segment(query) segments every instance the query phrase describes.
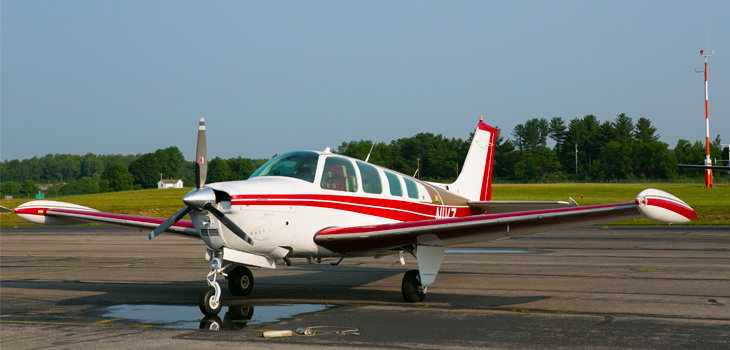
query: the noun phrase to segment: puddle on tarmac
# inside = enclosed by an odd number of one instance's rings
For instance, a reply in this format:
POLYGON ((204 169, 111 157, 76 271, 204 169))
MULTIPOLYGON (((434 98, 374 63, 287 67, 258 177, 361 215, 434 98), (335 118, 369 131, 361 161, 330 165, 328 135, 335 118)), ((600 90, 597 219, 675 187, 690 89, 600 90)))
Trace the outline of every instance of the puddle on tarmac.
POLYGON ((203 317, 198 306, 138 304, 136 305, 126 304, 112 306, 96 310, 94 315, 112 320, 114 324, 125 325, 141 325, 174 329, 210 329, 214 330, 225 329, 241 329, 251 325, 276 322, 298 315, 322 311, 336 307, 332 305, 310 304, 292 304, 258 305, 254 306, 246 305, 224 306, 218 316, 203 317))
POLYGON ((489 249, 447 249, 443 252, 446 254, 535 254, 546 253, 545 251, 533 250, 511 250, 489 249))

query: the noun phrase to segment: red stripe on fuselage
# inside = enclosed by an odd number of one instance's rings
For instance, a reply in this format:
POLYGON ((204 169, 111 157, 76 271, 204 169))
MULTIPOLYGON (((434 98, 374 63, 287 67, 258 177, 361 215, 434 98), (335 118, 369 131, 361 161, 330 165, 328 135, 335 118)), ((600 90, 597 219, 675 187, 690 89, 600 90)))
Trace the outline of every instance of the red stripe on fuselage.
POLYGON ((340 210, 368 215, 400 221, 416 221, 447 217, 463 217, 472 215, 470 206, 446 206, 399 200, 366 197, 335 195, 324 194, 318 195, 308 194, 304 195, 242 195, 232 196, 232 205, 273 206, 305 206, 340 210))

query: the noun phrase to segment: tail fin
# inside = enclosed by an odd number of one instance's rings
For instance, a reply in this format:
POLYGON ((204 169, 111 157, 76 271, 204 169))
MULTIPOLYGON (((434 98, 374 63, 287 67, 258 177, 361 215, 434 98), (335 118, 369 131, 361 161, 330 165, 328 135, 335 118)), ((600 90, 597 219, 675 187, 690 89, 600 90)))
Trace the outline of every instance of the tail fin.
POLYGON ((498 133, 497 129, 483 122, 483 117, 480 116, 480 120, 477 128, 475 132, 463 166, 462 171, 454 183, 448 186, 449 190, 458 194, 471 200, 486 201, 491 200, 491 185, 493 169, 495 142, 498 133))

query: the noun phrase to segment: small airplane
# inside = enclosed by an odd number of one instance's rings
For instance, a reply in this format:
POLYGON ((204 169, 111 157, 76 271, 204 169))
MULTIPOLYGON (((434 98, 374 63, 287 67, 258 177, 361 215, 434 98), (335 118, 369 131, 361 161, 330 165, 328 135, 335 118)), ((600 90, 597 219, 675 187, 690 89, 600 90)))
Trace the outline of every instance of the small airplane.
POLYGON ((656 189, 646 189, 630 202, 579 207, 574 201, 491 201, 491 185, 497 129, 486 124, 481 116, 461 171, 455 182, 448 184, 427 182, 360 160, 324 151, 299 151, 282 154, 265 163, 246 180, 206 184, 207 162, 206 130, 204 118, 199 121, 196 157, 196 187, 182 198, 185 207, 167 219, 101 212, 87 207, 58 201, 38 200, 22 204, 13 211, 29 222, 51 225, 67 225, 92 222, 152 230, 147 239, 152 239, 164 232, 199 238, 207 245, 206 256, 211 265, 206 280, 209 287, 200 297, 199 307, 206 316, 216 316, 221 309, 221 288, 217 275, 225 276, 232 296, 245 296, 252 292, 254 279, 249 267, 274 269, 280 259, 290 266, 292 258, 306 258, 310 263, 326 258, 340 258, 336 265, 345 257, 393 256, 403 265, 406 252, 416 258, 418 268, 405 273, 401 286, 405 302, 421 302, 436 278, 447 246, 642 217, 669 224, 690 222, 698 216, 693 209, 677 197, 656 189), (191 220, 182 220, 188 214, 191 220))

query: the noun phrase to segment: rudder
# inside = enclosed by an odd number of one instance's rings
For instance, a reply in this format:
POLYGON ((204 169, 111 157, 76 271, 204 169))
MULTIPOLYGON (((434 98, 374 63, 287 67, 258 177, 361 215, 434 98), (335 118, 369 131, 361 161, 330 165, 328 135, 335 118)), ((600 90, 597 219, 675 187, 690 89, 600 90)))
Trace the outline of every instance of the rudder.
POLYGON ((456 193, 471 200, 486 201, 491 200, 491 186, 493 170, 495 142, 499 130, 483 122, 483 117, 480 116, 480 120, 469 149, 461 172, 455 182, 446 188, 456 193))

